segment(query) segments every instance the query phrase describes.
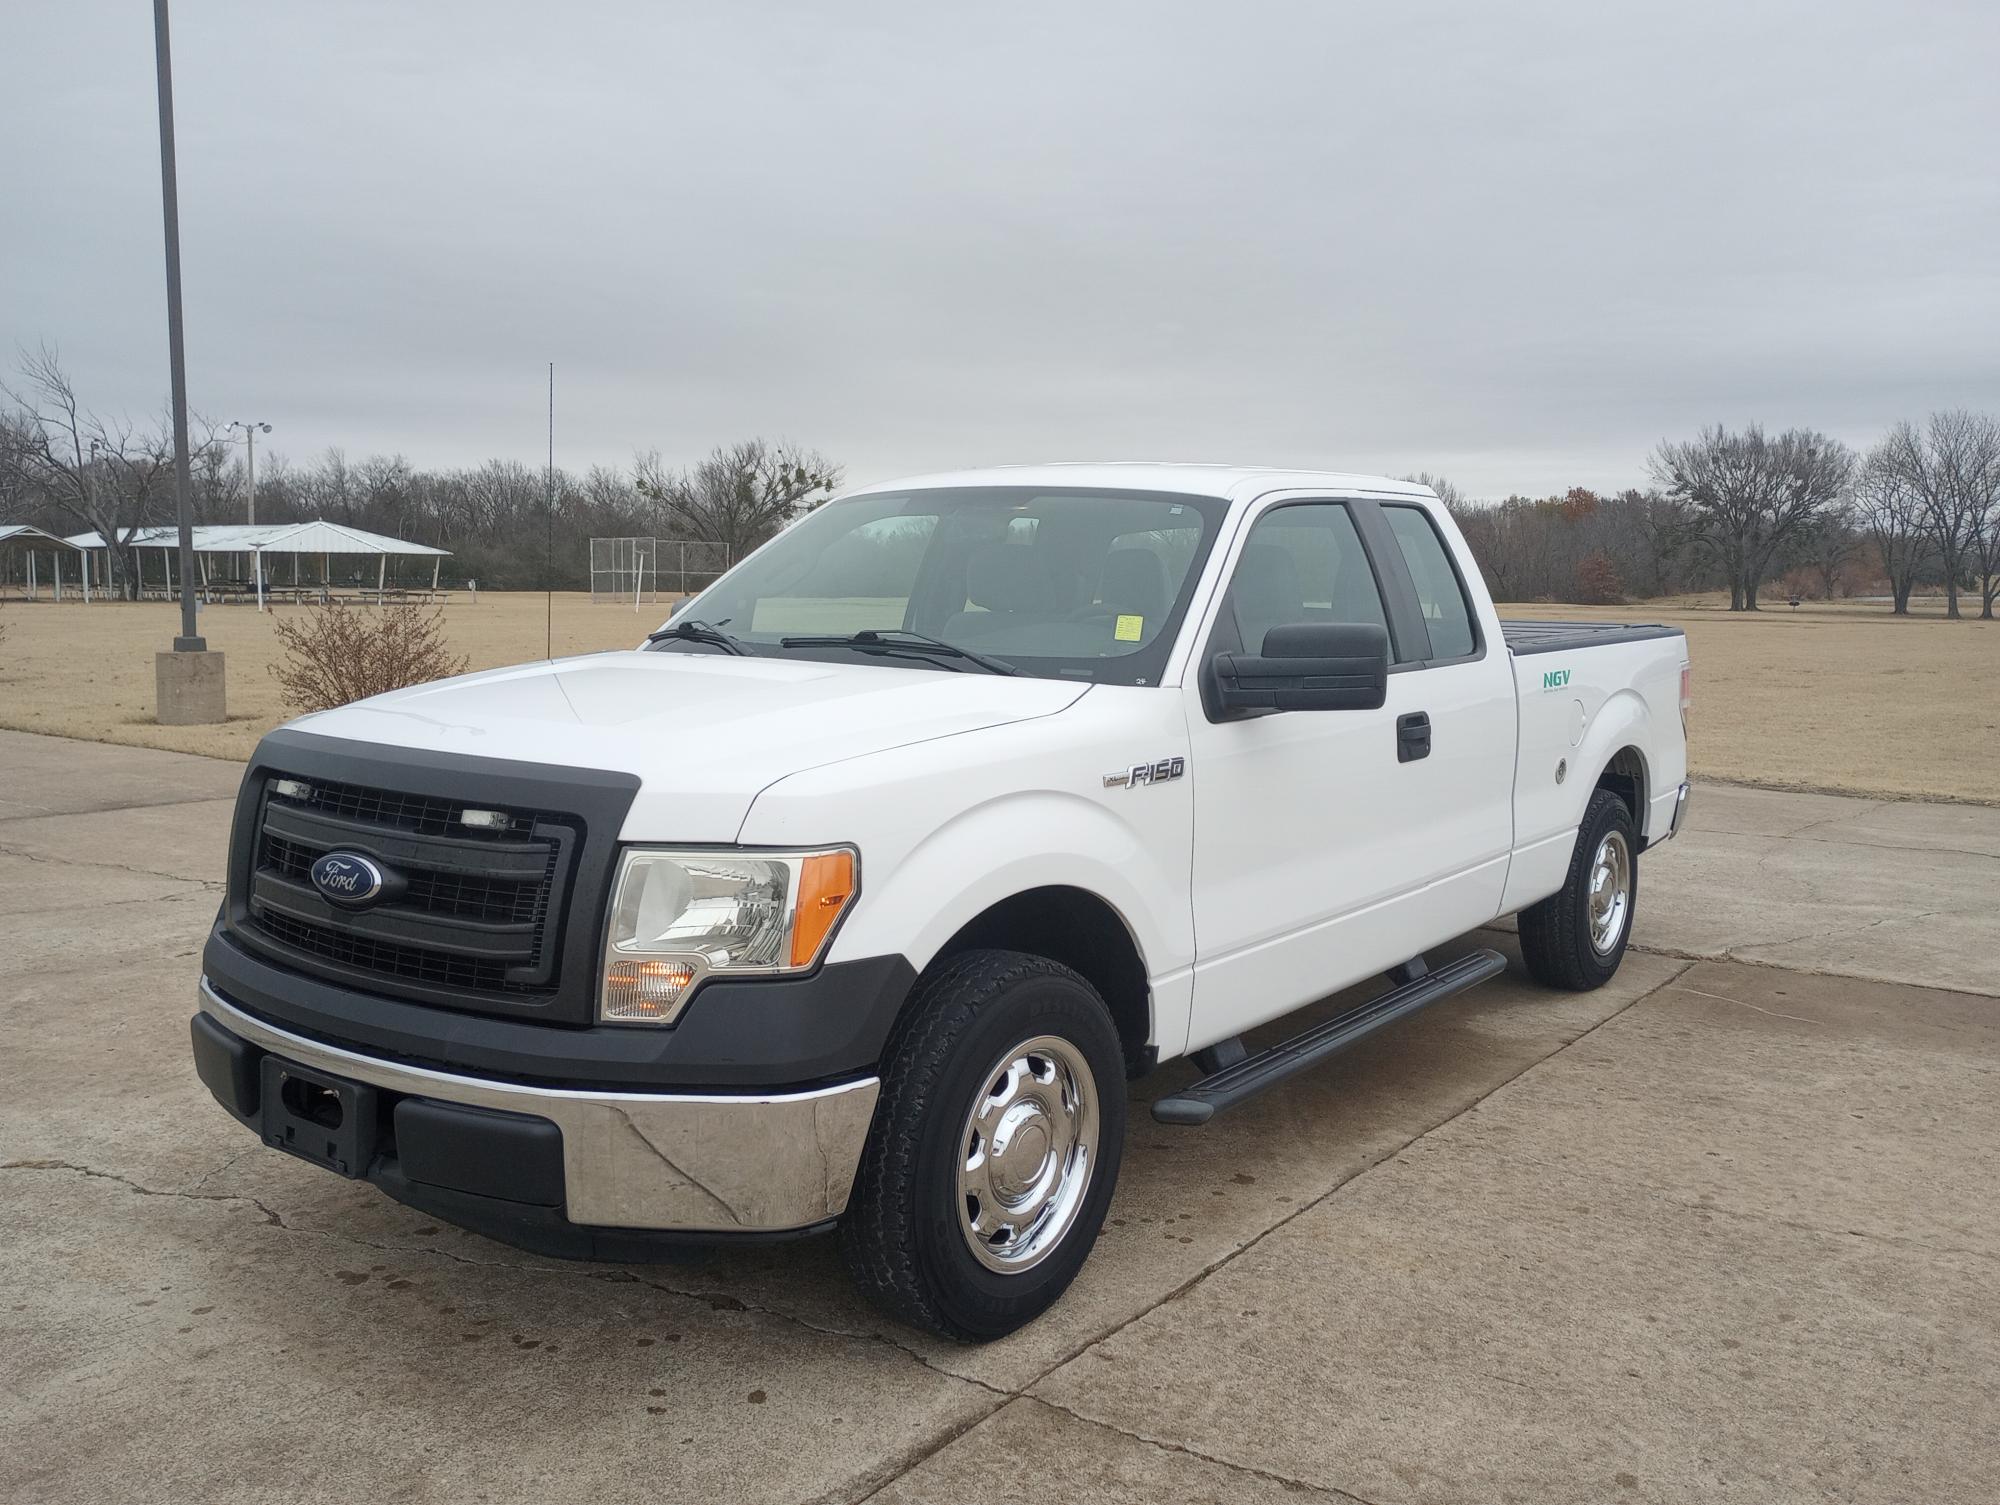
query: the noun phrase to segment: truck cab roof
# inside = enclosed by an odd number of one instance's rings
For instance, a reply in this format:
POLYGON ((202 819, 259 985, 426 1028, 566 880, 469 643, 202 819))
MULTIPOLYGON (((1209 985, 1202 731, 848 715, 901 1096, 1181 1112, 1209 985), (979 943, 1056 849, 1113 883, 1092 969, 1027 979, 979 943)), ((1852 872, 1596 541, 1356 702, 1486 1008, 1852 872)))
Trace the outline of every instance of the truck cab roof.
POLYGON ((1277 491, 1319 490, 1346 495, 1382 495, 1436 499, 1431 489, 1420 483, 1381 476, 1335 471, 1177 462, 1123 461, 1115 462, 1066 462, 1007 465, 897 479, 851 489, 846 496, 937 488, 1020 486, 1179 493, 1237 501, 1277 491))

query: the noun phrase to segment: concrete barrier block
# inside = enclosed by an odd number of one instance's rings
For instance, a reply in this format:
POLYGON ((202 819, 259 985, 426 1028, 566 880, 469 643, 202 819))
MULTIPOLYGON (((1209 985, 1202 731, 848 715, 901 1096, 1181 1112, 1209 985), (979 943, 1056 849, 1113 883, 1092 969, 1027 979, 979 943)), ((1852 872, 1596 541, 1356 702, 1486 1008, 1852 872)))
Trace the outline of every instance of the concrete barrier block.
POLYGON ((225 654, 214 651, 191 652, 165 651, 156 654, 156 716, 160 725, 199 725, 223 723, 226 719, 225 654))

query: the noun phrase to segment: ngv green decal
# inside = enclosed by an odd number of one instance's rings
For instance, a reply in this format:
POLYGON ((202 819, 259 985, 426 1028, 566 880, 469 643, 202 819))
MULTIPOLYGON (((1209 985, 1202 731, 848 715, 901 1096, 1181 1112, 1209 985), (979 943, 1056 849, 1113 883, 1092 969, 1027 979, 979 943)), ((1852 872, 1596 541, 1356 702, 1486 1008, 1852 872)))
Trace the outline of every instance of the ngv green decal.
POLYGON ((1572 671, 1564 669, 1544 672, 1542 676, 1542 688, 1544 692, 1563 690, 1568 686, 1572 671))

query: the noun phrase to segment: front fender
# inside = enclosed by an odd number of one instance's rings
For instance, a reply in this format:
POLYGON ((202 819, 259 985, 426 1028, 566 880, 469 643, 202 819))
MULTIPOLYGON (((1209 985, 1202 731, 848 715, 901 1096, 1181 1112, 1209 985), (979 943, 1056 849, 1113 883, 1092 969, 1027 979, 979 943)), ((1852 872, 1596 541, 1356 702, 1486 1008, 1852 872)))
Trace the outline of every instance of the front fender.
POLYGON ((960 929, 994 904, 1029 889, 1058 885, 1081 888, 1103 899, 1124 920, 1152 977, 1191 964, 1191 927, 1184 907, 1163 896, 1186 893, 1184 876, 1170 873, 1131 827, 1086 798, 1047 790, 1000 795, 965 810, 930 832, 896 862, 879 885, 864 878, 864 897, 838 939, 835 954, 867 955, 896 948, 921 970, 960 929))

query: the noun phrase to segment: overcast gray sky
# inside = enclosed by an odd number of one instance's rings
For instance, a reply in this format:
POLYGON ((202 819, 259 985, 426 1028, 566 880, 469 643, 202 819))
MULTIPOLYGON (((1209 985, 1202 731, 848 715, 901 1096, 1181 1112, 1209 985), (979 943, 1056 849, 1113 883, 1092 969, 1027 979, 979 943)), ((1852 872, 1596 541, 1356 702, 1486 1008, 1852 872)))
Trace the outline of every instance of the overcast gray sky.
MULTIPOLYGON (((1637 483, 1651 444, 1711 421, 1814 425, 1864 443, 1890 420, 1945 405, 2000 406, 2000 5, 1861 3, 1104 4, 392 3, 178 0, 174 33, 191 401, 212 416, 269 419, 274 447, 298 459, 331 445, 443 465, 542 454, 544 361, 557 362, 558 463, 625 462, 641 446, 681 459, 750 433, 789 437, 845 463, 852 480, 1012 459, 1179 458, 1444 471, 1477 495, 1637 483)), ((0 352, 51 338, 95 404, 145 414, 167 390, 150 11, 142 0, 9 0, 0 53, 0 352)))

